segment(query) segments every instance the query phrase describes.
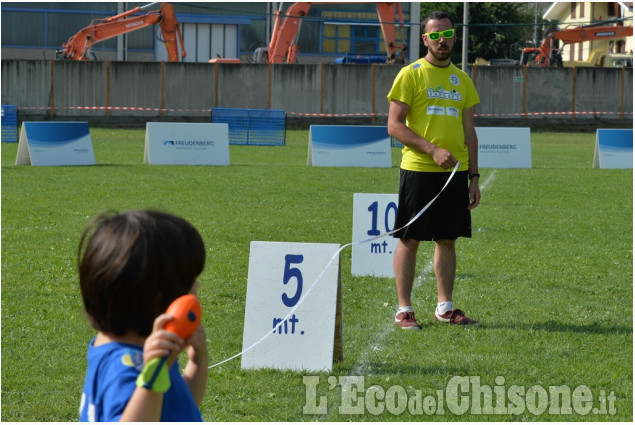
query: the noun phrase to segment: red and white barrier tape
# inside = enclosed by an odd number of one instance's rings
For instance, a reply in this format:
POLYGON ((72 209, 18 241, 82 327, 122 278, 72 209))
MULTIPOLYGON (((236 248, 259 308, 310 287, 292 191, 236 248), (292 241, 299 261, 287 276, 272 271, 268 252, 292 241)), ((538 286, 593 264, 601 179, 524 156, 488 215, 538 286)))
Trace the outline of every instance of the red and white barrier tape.
MULTIPOLYGON (((104 110, 127 111, 164 112, 211 112, 213 108, 207 109, 189 109, 167 108, 135 107, 121 106, 71 106, 67 107, 55 107, 56 111, 65 109, 74 110, 104 110)), ((517 113, 495 114, 475 114, 475 117, 520 117, 543 116, 603 115, 633 115, 633 111, 625 112, 609 112, 587 111, 567 111, 563 112, 537 112, 517 113)), ((379 116, 386 117, 388 113, 348 113, 342 114, 318 113, 285 112, 290 116, 313 117, 370 117, 379 116)), ((19 106, 17 110, 51 110, 51 107, 39 107, 19 106)))
MULTIPOLYGON (((622 112, 606 112, 584 111, 576 112, 535 112, 521 113, 499 114, 475 114, 475 117, 493 117, 516 116, 556 116, 579 115, 618 115, 622 114, 622 112)), ((633 112, 623 112, 626 115, 633 115, 633 112)))
MULTIPOLYGON (((584 111, 580 112, 538 112, 520 113, 498 114, 475 114, 475 117, 509 117, 538 116, 579 115, 621 115, 621 112, 605 112, 584 111)), ((286 115, 316 117, 343 117, 366 116, 386 116, 389 114, 383 113, 360 113, 338 114, 308 113, 288 112, 286 115)), ((626 115, 633 115, 633 112, 622 112, 626 115)))
POLYGON ((344 117, 367 116, 386 116, 389 114, 383 113, 358 113, 336 114, 312 113, 287 112, 286 111, 287 115, 297 116, 320 117, 344 117))
MULTIPOLYGON (((211 112, 213 109, 184 109, 162 108, 138 107, 128 107, 124 106, 120 107, 116 106, 71 106, 69 107, 55 107, 56 110, 68 109, 73 110, 115 110, 138 111, 163 112, 211 112)), ((19 110, 51 110, 51 107, 18 107, 19 110)))

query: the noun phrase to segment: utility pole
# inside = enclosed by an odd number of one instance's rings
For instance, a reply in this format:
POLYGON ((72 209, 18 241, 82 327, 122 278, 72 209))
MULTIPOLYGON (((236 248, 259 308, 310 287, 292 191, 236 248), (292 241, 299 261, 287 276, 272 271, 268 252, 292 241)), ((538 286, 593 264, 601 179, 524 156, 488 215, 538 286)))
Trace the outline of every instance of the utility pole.
POLYGON ((535 17, 534 34, 533 41, 534 47, 538 47, 538 38, 537 34, 538 28, 537 30, 538 22, 538 2, 536 2, 535 5, 535 17))
POLYGON ((468 24, 469 16, 469 3, 464 1, 463 20, 463 28, 462 51, 462 70, 467 73, 468 57, 468 42, 469 28, 468 24))
POLYGON ((409 27, 410 35, 410 45, 408 48, 409 62, 412 63, 419 59, 419 51, 421 39, 420 20, 420 2, 414 2, 410 4, 410 29, 409 27))
MULTIPOLYGON (((128 39, 126 34, 122 34, 117 36, 117 41, 116 39, 117 47, 117 61, 123 61, 127 60, 128 39)), ((126 2, 117 2, 117 14, 120 14, 126 11, 126 2)))

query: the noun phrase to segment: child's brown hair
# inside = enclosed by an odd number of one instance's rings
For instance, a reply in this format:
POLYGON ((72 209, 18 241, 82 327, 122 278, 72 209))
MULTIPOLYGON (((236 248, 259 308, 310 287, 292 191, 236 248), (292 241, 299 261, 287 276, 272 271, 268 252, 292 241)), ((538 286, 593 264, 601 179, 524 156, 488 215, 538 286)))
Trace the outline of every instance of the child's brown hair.
POLYGON ((203 241, 197 230, 186 220, 168 213, 149 210, 132 210, 117 214, 112 212, 100 215, 87 226, 82 235, 78 251, 79 282, 85 309, 94 328, 100 331, 120 336, 132 330, 141 336, 150 335, 155 317, 162 313, 174 299, 189 292, 203 269, 206 255, 203 241))

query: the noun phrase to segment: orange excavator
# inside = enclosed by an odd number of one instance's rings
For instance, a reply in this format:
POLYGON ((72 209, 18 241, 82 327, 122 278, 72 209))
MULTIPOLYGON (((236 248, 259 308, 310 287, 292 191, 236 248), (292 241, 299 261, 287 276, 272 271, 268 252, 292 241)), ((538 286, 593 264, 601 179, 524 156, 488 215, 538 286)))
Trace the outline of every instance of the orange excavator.
MULTIPOLYGON (((298 47, 297 43, 303 19, 308 13, 313 4, 334 4, 330 2, 299 2, 291 5, 284 14, 279 9, 274 14, 274 26, 272 36, 268 46, 256 49, 254 56, 254 62, 261 63, 287 63, 291 64, 297 62, 298 47)), ((376 8, 386 46, 387 56, 386 63, 404 63, 404 57, 408 46, 395 43, 395 6, 397 10, 400 27, 404 27, 401 3, 376 3, 376 8)))
POLYGON ((549 66, 563 66, 561 54, 562 50, 566 44, 578 43, 592 40, 617 39, 634 35, 632 26, 595 26, 584 26, 560 30, 549 33, 539 47, 535 48, 528 47, 523 49, 521 57, 521 65, 526 66, 548 67, 549 66), (564 43, 560 49, 556 48, 556 44, 555 40, 559 40, 564 43), (531 62, 529 59, 533 54, 535 56, 531 62))
POLYGON ((159 10, 151 11, 144 15, 131 17, 145 9, 158 4, 154 2, 144 6, 138 7, 117 15, 103 19, 94 19, 90 25, 81 30, 62 45, 63 49, 57 52, 58 59, 85 61, 94 59, 91 49, 95 44, 114 37, 150 26, 159 24, 162 32, 163 38, 170 62, 177 62, 186 55, 180 30, 172 4, 168 3, 161 3, 159 10), (177 38, 180 45, 181 55, 179 55, 179 48, 177 44, 177 38))

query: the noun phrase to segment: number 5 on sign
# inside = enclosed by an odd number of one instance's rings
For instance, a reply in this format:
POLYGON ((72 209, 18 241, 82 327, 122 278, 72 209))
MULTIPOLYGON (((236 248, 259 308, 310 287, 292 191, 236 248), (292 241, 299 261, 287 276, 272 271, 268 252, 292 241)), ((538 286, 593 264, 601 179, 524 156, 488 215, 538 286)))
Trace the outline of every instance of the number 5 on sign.
POLYGON ((328 264, 340 247, 336 244, 265 242, 251 241, 243 341, 243 350, 250 348, 266 335, 271 334, 242 355, 242 369, 269 368, 299 370, 330 371, 334 360, 342 360, 341 321, 341 298, 339 254, 325 270, 328 264))
MULTIPOLYGON (((354 197, 353 210, 353 232, 352 237, 354 242, 359 242, 393 231, 398 205, 398 194, 369 194, 355 193, 354 197)), ((393 264, 393 258, 398 239, 391 236, 387 236, 362 244, 353 244, 352 251, 351 274, 355 276, 361 276, 394 277, 393 264)))

